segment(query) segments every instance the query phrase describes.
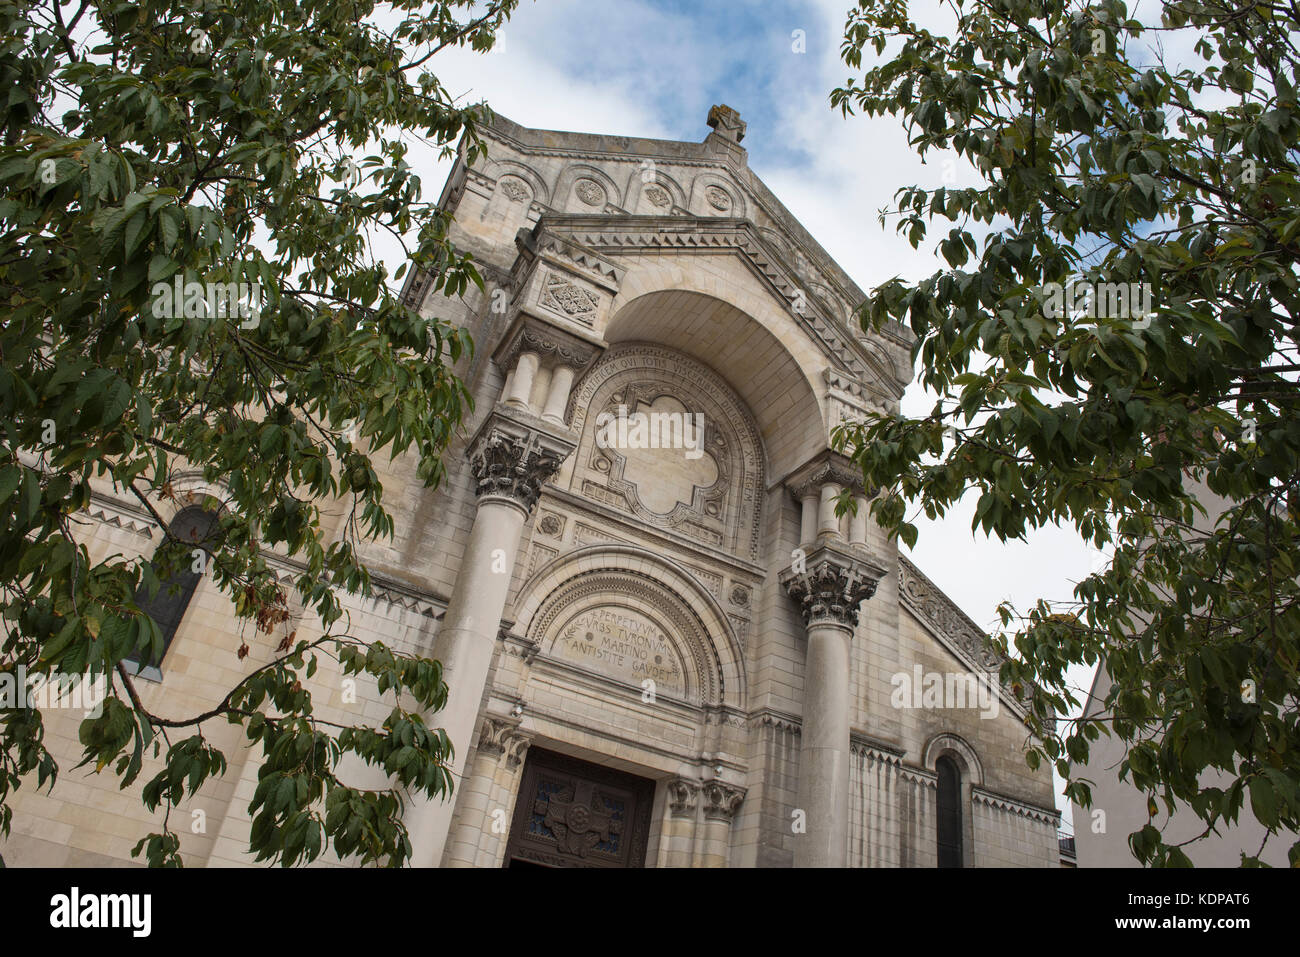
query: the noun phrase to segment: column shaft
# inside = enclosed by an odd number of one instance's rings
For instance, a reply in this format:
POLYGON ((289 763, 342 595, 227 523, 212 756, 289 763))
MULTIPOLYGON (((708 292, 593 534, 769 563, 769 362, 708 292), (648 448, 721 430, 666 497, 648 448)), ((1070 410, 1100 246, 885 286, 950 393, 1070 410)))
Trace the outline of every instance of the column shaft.
POLYGON ((561 425, 564 425, 564 416, 572 384, 574 379, 575 371, 571 366, 559 365, 554 370, 544 408, 542 417, 561 425))
POLYGON ((800 544, 806 544, 815 541, 817 534, 818 523, 819 493, 812 491, 802 497, 800 544))
MULTIPOLYGON (((526 512, 521 505, 505 497, 486 496, 481 498, 456 585, 435 644, 435 657, 442 663, 450 694, 445 708, 430 718, 448 734, 456 753, 451 765, 455 781, 460 781, 492 658, 526 512)), ((415 866, 439 866, 455 802, 451 800, 431 801, 413 798, 412 805, 422 805, 407 816, 415 866)))
POLYGON ((833 483, 827 483, 821 487, 818 535, 829 535, 837 538, 839 534, 840 520, 835 513, 835 500, 841 490, 840 486, 833 483))
POLYGON ((865 496, 858 495, 853 498, 857 507, 856 514, 851 518, 849 539, 851 544, 865 545, 867 536, 868 508, 868 501, 865 496))
POLYGON ((850 748, 849 652, 852 633, 845 625, 815 619, 809 624, 800 764, 800 806, 806 813, 806 831, 796 843, 795 864, 800 867, 842 867, 847 865, 850 748))
POLYGON ((534 381, 539 366, 539 357, 536 353, 524 351, 520 353, 511 377, 508 382, 509 388, 504 397, 504 402, 509 405, 527 409, 534 381))

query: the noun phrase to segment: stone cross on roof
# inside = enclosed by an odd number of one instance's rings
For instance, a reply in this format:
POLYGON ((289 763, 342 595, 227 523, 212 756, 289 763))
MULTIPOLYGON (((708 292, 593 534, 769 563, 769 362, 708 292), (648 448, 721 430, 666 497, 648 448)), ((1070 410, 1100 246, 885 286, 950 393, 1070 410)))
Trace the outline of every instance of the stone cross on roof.
POLYGON ((747 124, 741 119, 737 111, 726 105, 713 105, 708 113, 707 124, 722 136, 738 144, 743 140, 747 124))

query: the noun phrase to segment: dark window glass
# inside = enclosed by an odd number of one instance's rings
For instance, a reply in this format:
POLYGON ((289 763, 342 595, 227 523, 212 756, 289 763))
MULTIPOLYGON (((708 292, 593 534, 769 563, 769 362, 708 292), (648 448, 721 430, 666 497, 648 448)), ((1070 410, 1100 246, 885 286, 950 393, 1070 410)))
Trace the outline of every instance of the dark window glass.
POLYGON ((961 834, 962 830, 961 795, 962 789, 960 773, 955 763, 949 757, 941 757, 936 761, 937 780, 938 868, 960 868, 962 864, 961 834))
MULTIPOLYGON (((153 619, 162 634, 163 642, 162 652, 156 660, 144 661, 145 651, 137 651, 131 658, 137 665, 158 667, 176 633, 201 578, 201 573, 194 571, 191 556, 187 555, 184 561, 169 574, 165 574, 156 564, 155 569, 162 582, 157 594, 150 598, 147 589, 142 586, 135 596, 137 604, 153 619)), ((193 542, 196 547, 208 542, 216 531, 218 514, 198 506, 190 506, 178 513, 169 526, 170 535, 183 542, 193 542)))

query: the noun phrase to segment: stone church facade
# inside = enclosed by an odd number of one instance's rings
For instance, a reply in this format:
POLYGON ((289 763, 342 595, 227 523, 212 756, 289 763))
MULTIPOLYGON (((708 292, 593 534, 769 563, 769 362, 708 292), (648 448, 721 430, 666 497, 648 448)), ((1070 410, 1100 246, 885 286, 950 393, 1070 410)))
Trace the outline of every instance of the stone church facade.
MULTIPOLYGON (((496 116, 484 128, 489 156, 470 167, 460 155, 440 200, 454 215, 453 239, 478 260, 486 285, 452 301, 431 293, 422 277, 411 277, 403 294, 412 306, 469 328, 477 351, 459 367, 477 410, 447 453, 447 482, 430 492, 401 457, 381 475, 397 526, 393 539, 367 548, 375 593, 348 603, 352 632, 443 661, 451 700, 431 721, 445 728, 456 747, 454 799, 411 802, 406 818, 419 866, 1058 866, 1051 771, 1026 767, 1023 707, 995 678, 1000 657, 986 636, 866 518, 867 494, 847 459, 832 450, 830 429, 869 410, 896 410, 911 371, 905 330, 863 334, 851 314, 864 295, 748 168, 740 116, 715 106, 702 144, 532 130, 496 116), (836 516, 835 501, 847 489, 859 514, 836 516), (635 430, 645 422, 665 424, 654 443, 635 430)), ((52 796, 20 790, 5 855, 11 864, 120 864, 155 822, 113 780, 63 779, 52 796)), ((269 657, 273 643, 251 635, 249 658, 235 660, 227 600, 200 581, 150 688, 161 710, 190 711, 269 657)), ((247 811, 258 761, 233 732, 223 741, 232 769, 180 817, 202 812, 204 830, 180 829, 188 864, 246 865, 247 811)), ((157 540, 146 515, 102 489, 92 504, 91 552, 147 553, 157 540)), ((380 721, 390 708, 364 689, 357 703, 341 694, 339 675, 323 667, 315 682, 321 716, 380 721)), ((78 716, 50 714, 50 738, 74 756, 78 716)), ((220 495, 193 475, 188 490, 220 495)))

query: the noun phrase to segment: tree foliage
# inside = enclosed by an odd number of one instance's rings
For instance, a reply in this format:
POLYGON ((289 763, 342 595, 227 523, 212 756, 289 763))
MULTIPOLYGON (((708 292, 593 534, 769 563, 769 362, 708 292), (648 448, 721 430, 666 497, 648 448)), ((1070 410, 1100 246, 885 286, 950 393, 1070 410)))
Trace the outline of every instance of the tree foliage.
POLYGON ((917 539, 908 506, 938 518, 967 493, 976 496, 974 529, 1007 540, 1048 524, 1069 523, 1113 560, 1077 585, 1070 608, 1042 600, 1024 614, 1003 606, 1004 647, 1015 647, 1002 678, 1026 690, 1038 739, 1026 755, 1032 767, 1052 760, 1070 798, 1087 807, 1091 798, 1089 748, 1103 733, 1118 736, 1127 751, 1118 773, 1147 795, 1152 822, 1129 837, 1132 853, 1146 865, 1188 865, 1188 856, 1157 824, 1160 808, 1190 807, 1210 834, 1239 819, 1245 807, 1275 836, 1290 843, 1300 828, 1300 746, 1296 712, 1300 650, 1299 420, 1297 410, 1300 226, 1298 79, 1300 12, 1292 3, 1182 0, 1131 8, 1118 0, 968 0, 944 4, 945 26, 930 29, 916 22, 902 0, 864 1, 848 16, 842 56, 857 75, 831 95, 843 112, 898 116, 921 157, 969 165, 969 184, 910 186, 897 192, 897 228, 916 247, 936 228, 946 267, 920 282, 888 281, 873 290, 860 315, 866 328, 894 321, 911 328, 921 381, 937 398, 929 415, 875 418, 838 436, 882 494, 872 506, 878 520, 910 544, 917 539), (1101 714, 1051 727, 1050 718, 1078 705, 1065 676, 1069 665, 1101 661, 1113 682, 1101 714), (1149 292, 1149 315, 1117 298, 1118 289, 1149 292), (1074 282, 1095 290, 1091 305, 1059 296, 1074 282))
MULTIPOLYGON (((434 796, 450 791, 448 737, 420 717, 446 701, 440 666, 349 635, 338 592, 367 593, 370 578, 358 552, 364 540, 393 535, 374 457, 404 453, 428 486, 443 478, 442 451, 460 423, 469 395, 451 367, 472 345, 463 331, 401 303, 386 268, 371 252, 374 236, 389 233, 436 289, 451 297, 482 281, 448 239, 446 218, 425 201, 407 149, 417 139, 446 153, 464 132, 477 153, 476 108, 455 102, 428 67, 434 53, 456 45, 485 51, 518 0, 299 2, 295 0, 0 0, 0 88, 5 91, 0 173, 0 578, 5 627, 0 670, 108 676, 112 692, 100 715, 81 724, 84 762, 131 784, 147 765, 160 768, 141 791, 147 808, 168 810, 226 769, 226 758, 204 734, 211 721, 236 721, 263 753, 249 850, 285 865, 314 859, 328 846, 366 862, 401 864, 411 851, 400 815, 406 788, 434 796), (201 714, 156 715, 143 703, 126 661, 161 651, 160 630, 140 606, 170 572, 190 562, 195 543, 170 540, 164 513, 190 500, 176 485, 184 473, 219 491, 220 528, 202 543, 204 566, 248 627, 283 636, 274 656, 201 714), (134 500, 166 539, 155 562, 117 555, 95 561, 85 545, 80 514, 98 491, 134 500), (381 726, 333 725, 316 717, 308 684, 321 654, 336 657, 344 675, 369 675, 394 704, 381 726), (292 569, 294 599, 325 626, 318 640, 298 639, 276 567, 292 569), (348 786, 337 771, 348 755, 388 773, 390 788, 348 786), (340 502, 341 532, 322 517, 340 502)), ((26 777, 53 788, 59 767, 46 746, 39 707, 0 711, 0 832, 9 833, 12 793, 26 777)), ((163 827, 135 848, 153 864, 180 864, 180 840, 163 815, 163 827)), ((230 655, 249 652, 234 638, 230 655)))

